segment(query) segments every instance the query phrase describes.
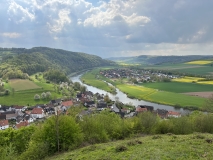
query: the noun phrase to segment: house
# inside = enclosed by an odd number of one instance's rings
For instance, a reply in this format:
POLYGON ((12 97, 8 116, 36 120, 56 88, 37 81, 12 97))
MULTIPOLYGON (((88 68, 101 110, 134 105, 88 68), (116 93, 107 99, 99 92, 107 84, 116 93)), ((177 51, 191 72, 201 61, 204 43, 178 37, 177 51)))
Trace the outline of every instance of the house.
POLYGON ((126 108, 122 108, 121 111, 122 112, 126 114, 129 114, 130 112, 130 110, 126 108))
POLYGON ((121 111, 117 108, 116 104, 113 104, 111 107, 111 111, 116 112, 114 113, 119 113, 121 111))
POLYGON ((12 107, 15 111, 22 111, 23 106, 20 106, 16 105, 12 107))
POLYGON ((6 120, 6 115, 2 115, 0 112, 0 120, 6 120))
POLYGON ((31 116, 35 119, 40 118, 44 118, 45 117, 44 110, 41 108, 34 108, 31 113, 31 116))
POLYGON ((179 112, 169 111, 168 113, 168 117, 172 117, 177 118, 181 117, 181 114, 179 112))
POLYGON ((102 101, 101 101, 99 102, 98 102, 97 106, 97 110, 103 110, 107 108, 108 107, 106 102, 102 101))
POLYGON ((55 105, 53 106, 61 105, 62 100, 60 99, 54 99, 56 100, 51 100, 50 103, 51 104, 55 105))
POLYGON ((136 113, 140 113, 148 111, 147 110, 147 108, 145 108, 137 107, 136 109, 136 113))
POLYGON ((158 109, 154 112, 163 119, 167 118, 168 116, 168 111, 164 109, 158 109))
POLYGON ((21 122, 17 124, 16 124, 15 128, 18 129, 22 127, 28 126, 29 125, 28 121, 23 121, 21 122))
POLYGON ((154 109, 154 107, 153 106, 143 105, 138 105, 137 108, 139 107, 142 108, 146 108, 148 112, 149 110, 151 113, 154 109))
POLYGON ((9 128, 9 124, 8 120, 0 120, 0 130, 4 130, 8 128, 9 128))
POLYGON ((66 107, 69 108, 71 106, 73 106, 73 102, 70 100, 68 101, 61 102, 63 103, 61 105, 66 107))
POLYGON ((95 101, 88 101, 84 103, 84 106, 87 107, 96 107, 96 105, 95 101))

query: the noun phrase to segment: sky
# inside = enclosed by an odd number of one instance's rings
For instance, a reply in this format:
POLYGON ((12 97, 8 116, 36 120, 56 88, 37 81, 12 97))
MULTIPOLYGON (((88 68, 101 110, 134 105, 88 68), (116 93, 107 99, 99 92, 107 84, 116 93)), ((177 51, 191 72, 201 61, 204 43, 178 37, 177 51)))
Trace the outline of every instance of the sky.
POLYGON ((29 48, 42 46, 86 53, 97 55, 104 58, 113 57, 120 57, 144 55, 213 55, 213 0, 0 0, 0 47, 9 48, 13 47, 20 48, 29 48))

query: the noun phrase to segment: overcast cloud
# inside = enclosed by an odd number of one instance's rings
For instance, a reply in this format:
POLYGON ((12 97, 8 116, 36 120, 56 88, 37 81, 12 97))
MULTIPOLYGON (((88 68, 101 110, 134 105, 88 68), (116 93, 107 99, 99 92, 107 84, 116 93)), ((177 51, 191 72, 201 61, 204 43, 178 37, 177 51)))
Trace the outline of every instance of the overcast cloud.
POLYGON ((213 0, 207 0, 204 1, 198 0, 105 0, 16 0, 0 0, 0 47, 20 47, 29 48, 39 46, 44 46, 88 53, 98 55, 102 57, 123 56, 133 56, 145 54, 148 55, 179 55, 198 54, 207 55, 213 53, 213 17, 213 0))

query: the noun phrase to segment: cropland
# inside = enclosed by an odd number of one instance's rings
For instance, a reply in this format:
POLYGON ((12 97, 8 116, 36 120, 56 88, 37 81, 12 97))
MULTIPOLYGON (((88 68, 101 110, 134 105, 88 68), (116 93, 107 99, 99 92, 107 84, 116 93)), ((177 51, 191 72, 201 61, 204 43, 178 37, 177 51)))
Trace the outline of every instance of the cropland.
POLYGON ((41 74, 36 80, 34 75, 31 76, 32 81, 28 80, 22 80, 18 79, 14 80, 10 80, 9 83, 5 83, 5 88, 9 89, 11 91, 10 95, 0 97, 0 101, 1 105, 27 105, 44 104, 49 102, 50 100, 51 99, 46 99, 34 100, 35 93, 36 94, 41 95, 41 93, 46 92, 51 92, 51 97, 54 98, 61 97, 61 94, 56 92, 55 93, 54 85, 50 83, 46 83, 46 80, 44 80, 41 74), (14 88, 14 92, 13 93, 12 88, 14 88))
POLYGON ((15 91, 27 90, 34 89, 42 88, 40 87, 33 82, 27 79, 28 80, 22 79, 13 79, 9 81, 9 85, 12 89, 13 87, 15 91))
POLYGON ((63 160, 67 159, 90 160, 98 160, 103 159, 112 160, 116 160, 120 159, 125 160, 133 159, 131 160, 162 159, 178 159, 182 160, 186 159, 190 160, 201 159, 212 159, 213 156, 212 143, 208 143, 207 140, 213 138, 213 134, 204 134, 194 133, 196 134, 184 135, 175 135, 171 134, 163 135, 159 135, 147 136, 129 139, 121 141, 99 144, 91 145, 62 154, 56 155, 52 157, 46 158, 46 160, 63 160))

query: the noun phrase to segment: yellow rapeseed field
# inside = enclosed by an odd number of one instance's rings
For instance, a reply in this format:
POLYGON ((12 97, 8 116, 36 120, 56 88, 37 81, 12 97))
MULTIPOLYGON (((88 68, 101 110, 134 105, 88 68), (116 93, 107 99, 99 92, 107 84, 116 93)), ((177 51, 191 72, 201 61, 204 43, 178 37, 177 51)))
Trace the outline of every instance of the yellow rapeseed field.
POLYGON ((187 77, 186 75, 186 77, 174 79, 171 81, 180 82, 185 82, 189 83, 196 82, 199 80, 201 80, 205 78, 193 77, 187 77))
POLYGON ((185 63, 187 64, 192 64, 203 65, 212 63, 213 61, 210 61, 200 60, 198 61, 193 61, 185 63))

